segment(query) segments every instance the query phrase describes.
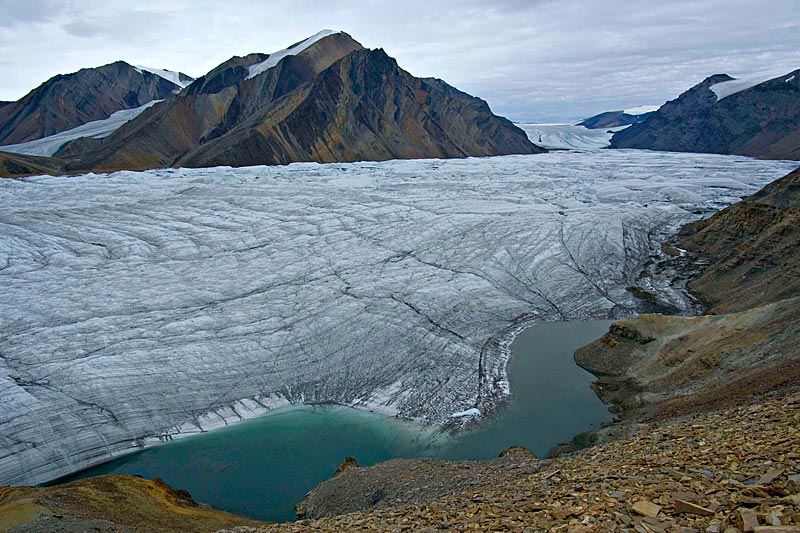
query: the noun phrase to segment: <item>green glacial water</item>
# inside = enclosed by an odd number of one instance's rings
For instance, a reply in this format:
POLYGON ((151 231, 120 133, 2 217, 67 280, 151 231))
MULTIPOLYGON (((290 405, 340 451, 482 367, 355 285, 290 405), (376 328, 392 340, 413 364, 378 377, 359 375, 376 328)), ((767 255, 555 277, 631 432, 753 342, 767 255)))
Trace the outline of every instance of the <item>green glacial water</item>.
POLYGON ((452 436, 438 434, 414 424, 336 405, 288 407, 229 427, 144 450, 84 471, 68 480, 110 473, 123 473, 160 478, 173 487, 187 489, 196 500, 217 508, 265 520, 284 521, 294 519, 293 508, 314 485, 329 478, 345 456, 355 457, 362 466, 393 458, 423 456, 451 459, 489 459, 512 445, 524 446, 542 458, 554 446, 611 418, 606 408, 589 388, 593 376, 576 366, 572 357, 574 350, 601 336, 608 328, 610 321, 573 321, 535 325, 522 332, 512 345, 513 357, 509 367, 512 399, 475 429, 452 436))

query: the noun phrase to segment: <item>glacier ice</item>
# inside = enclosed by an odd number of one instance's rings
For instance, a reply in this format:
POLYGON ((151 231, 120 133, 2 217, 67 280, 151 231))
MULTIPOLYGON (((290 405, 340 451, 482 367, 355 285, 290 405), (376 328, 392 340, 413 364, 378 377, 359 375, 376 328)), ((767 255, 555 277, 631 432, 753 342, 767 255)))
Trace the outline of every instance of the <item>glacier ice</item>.
POLYGON ((589 129, 583 126, 571 124, 517 124, 527 135, 530 140, 538 145, 551 150, 575 150, 588 151, 608 147, 614 132, 624 128, 589 129))
POLYGON ((447 423, 451 414, 475 408, 484 412, 509 392, 505 374, 510 333, 531 321, 626 316, 633 312, 632 296, 627 290, 658 240, 680 224, 733 202, 789 171, 796 164, 728 156, 614 150, 587 153, 561 152, 532 156, 201 169, 174 169, 94 175, 0 180, 0 468, 0 484, 32 484, 57 477, 161 439, 203 431, 289 403, 333 401, 436 424, 447 423))

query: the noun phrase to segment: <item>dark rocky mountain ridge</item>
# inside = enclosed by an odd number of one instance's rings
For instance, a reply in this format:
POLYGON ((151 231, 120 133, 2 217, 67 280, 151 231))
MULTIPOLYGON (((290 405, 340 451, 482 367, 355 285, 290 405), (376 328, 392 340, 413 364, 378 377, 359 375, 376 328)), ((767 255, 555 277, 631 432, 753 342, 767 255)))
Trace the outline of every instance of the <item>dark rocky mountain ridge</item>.
POLYGON ((578 123, 579 126, 583 126, 589 129, 595 129, 612 128, 634 124, 645 120, 652 112, 645 113, 638 115, 626 113, 625 111, 610 111, 595 115, 585 119, 578 123))
POLYGON ((222 165, 241 166, 264 164, 285 164, 298 161, 339 162, 401 158, 458 157, 537 153, 545 151, 530 142, 524 132, 507 120, 493 114, 486 102, 453 88, 440 80, 415 78, 400 68, 382 49, 367 50, 346 33, 329 32, 316 35, 274 55, 256 54, 231 58, 174 95, 148 109, 103 139, 80 138, 62 145, 50 166, 60 166, 70 173, 140 170, 176 166, 201 167, 222 165))
MULTIPOLYGON (((71 74, 58 75, 45 82, 18 101, 0 106, 0 143, 5 144, 21 143, 38 139, 77 127, 91 121, 104 119, 117 111, 139 107, 151 101, 168 98, 182 88, 161 76, 121 61, 99 67, 83 69, 71 74)), ((189 77, 184 74, 179 74, 181 81, 191 81, 189 77)))
POLYGON ((675 99, 667 103, 643 121, 617 133, 611 138, 611 147, 743 155, 771 159, 800 159, 800 69, 720 98, 710 89, 713 85, 734 79, 724 73, 710 76, 675 99))

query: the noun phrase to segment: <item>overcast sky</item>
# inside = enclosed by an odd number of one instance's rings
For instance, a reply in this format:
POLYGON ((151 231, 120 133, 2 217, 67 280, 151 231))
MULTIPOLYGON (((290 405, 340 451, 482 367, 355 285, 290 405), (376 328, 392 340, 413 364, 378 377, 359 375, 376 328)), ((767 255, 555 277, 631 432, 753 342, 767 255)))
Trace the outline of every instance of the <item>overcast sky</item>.
POLYGON ((172 69, 197 77, 233 55, 279 50, 324 28, 346 31, 368 48, 382 47, 413 75, 439 77, 463 90, 486 99, 495 112, 518 121, 554 121, 581 118, 606 110, 664 103, 710 74, 725 72, 738 77, 761 71, 800 69, 800 0, 395 0, 391 1, 351 0, 135 0, 0 0, 0 100, 16 100, 51 76, 122 59, 130 63, 172 69))

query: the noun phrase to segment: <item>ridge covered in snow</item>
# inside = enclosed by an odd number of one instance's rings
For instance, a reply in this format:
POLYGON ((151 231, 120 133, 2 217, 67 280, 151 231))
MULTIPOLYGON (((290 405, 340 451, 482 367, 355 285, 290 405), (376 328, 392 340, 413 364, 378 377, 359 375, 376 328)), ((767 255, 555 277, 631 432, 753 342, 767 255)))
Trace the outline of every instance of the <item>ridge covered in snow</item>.
POLYGON ((192 82, 191 78, 183 82, 180 78, 180 73, 178 72, 163 69, 148 67, 140 65, 136 65, 134 68, 140 72, 145 71, 154 74, 163 78, 182 88, 184 88, 192 82))
POLYGON ((283 58, 298 54, 305 50, 320 40, 330 35, 342 32, 326 29, 317 33, 295 45, 289 48, 272 53, 265 61, 252 65, 248 67, 249 73, 246 79, 253 78, 277 65, 283 58))
POLYGON ((772 70, 756 74, 743 78, 731 80, 714 84, 708 88, 715 93, 718 101, 732 95, 754 87, 768 81, 784 76, 789 76, 784 70, 778 71, 772 70))
POLYGON ((137 108, 120 110, 105 119, 90 122, 69 130, 36 140, 17 144, 0 146, 0 151, 39 156, 53 156, 65 143, 79 138, 86 137, 99 139, 110 135, 124 124, 162 100, 153 100, 137 108))

